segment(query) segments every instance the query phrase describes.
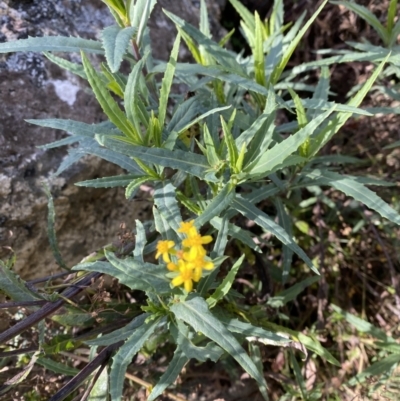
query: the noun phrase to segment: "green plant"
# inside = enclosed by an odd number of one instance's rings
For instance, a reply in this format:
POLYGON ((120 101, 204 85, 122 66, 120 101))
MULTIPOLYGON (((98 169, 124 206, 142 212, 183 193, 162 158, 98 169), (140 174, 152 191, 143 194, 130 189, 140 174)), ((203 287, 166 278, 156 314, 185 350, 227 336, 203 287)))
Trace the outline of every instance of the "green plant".
MULTIPOLYGON (((216 361, 228 354, 256 381, 265 400, 269 398, 257 343, 312 351, 334 365, 340 362, 313 337, 290 329, 269 319, 268 311, 277 309, 294 299, 305 288, 319 280, 317 276, 310 277, 279 293, 256 306, 247 304, 232 286, 246 256, 278 249, 282 267, 273 270, 273 278, 284 285, 293 272, 307 267, 318 275, 318 265, 295 241, 293 215, 304 188, 332 187, 370 208, 395 224, 400 224, 400 215, 365 185, 387 184, 379 180, 340 174, 330 165, 347 160, 340 155, 323 158, 318 157, 320 151, 352 115, 372 115, 359 107, 392 55, 388 51, 379 57, 379 64, 371 76, 345 105, 329 101, 329 70, 325 67, 315 88, 293 81, 293 76, 284 72, 290 58, 304 34, 326 4, 325 0, 302 28, 305 13, 294 25, 283 25, 283 1, 275 0, 271 18, 265 22, 250 13, 236 0, 230 0, 242 17, 241 27, 252 50, 252 56, 245 58, 225 49, 226 37, 218 44, 211 39, 205 2, 201 1, 200 30, 165 10, 179 31, 168 64, 153 59, 146 25, 155 1, 104 0, 115 18, 116 25, 104 29, 101 42, 77 38, 55 37, 30 38, 0 45, 0 51, 81 52, 82 66, 50 53, 44 53, 51 61, 88 81, 108 120, 92 125, 61 119, 27 120, 33 124, 68 131, 71 137, 43 146, 49 148, 75 143, 58 171, 58 175, 86 154, 96 155, 122 167, 127 174, 80 182, 75 185, 95 188, 125 186, 127 200, 134 198, 141 184, 150 182, 154 189, 153 222, 136 222, 134 249, 109 245, 69 270, 81 272, 76 284, 61 293, 49 287, 39 294, 26 288, 11 270, 12 262, 2 263, 0 287, 16 302, 44 306, 0 336, 1 341, 7 341, 39 322, 40 349, 55 357, 38 360, 47 368, 58 372, 62 369, 58 354, 84 344, 91 347, 92 357, 83 374, 75 376, 52 400, 62 400, 88 378, 87 394, 94 398, 98 388, 105 385, 113 401, 121 400, 125 372, 133 357, 143 348, 154 349, 153 343, 162 345, 167 341, 176 347, 166 370, 150 393, 148 400, 154 400, 174 381, 190 359, 216 361), (45 343, 43 320, 101 274, 108 274, 132 290, 142 293, 142 303, 109 305, 113 312, 101 313, 102 324, 79 337, 56 336, 53 343, 45 343), (178 63, 178 54, 182 39, 192 53, 195 63, 178 63), (170 92, 173 82, 185 83, 194 95, 188 98, 170 92), (294 121, 278 126, 274 123, 279 110, 291 113, 294 121), (224 255, 229 244, 244 254, 232 263, 224 255), (89 59, 88 53, 106 55, 97 71, 89 59), (240 223, 240 218, 255 222, 259 231, 253 232, 240 223), (132 67, 128 76, 119 71, 123 59, 132 67), (274 206, 269 214, 257 206, 266 200, 274 206), (296 91, 311 91, 311 98, 300 98, 296 91), (149 258, 157 250, 158 264, 149 258), (246 342, 250 345, 250 355, 243 349, 246 342), (109 325, 118 317, 120 327, 109 325), (266 239, 267 232, 279 240, 266 239), (303 261, 294 262, 294 253, 303 261), (155 78, 163 73, 161 83, 155 78)), ((94 317, 90 308, 71 304, 65 316, 58 314, 52 318, 65 326, 90 327, 94 317)), ((49 194, 51 240, 57 262, 63 266, 55 241, 51 198, 49 194)), ((300 396, 307 399, 293 352, 290 363, 299 379, 300 396)), ((261 276, 254 280, 256 289, 267 285, 261 276)))

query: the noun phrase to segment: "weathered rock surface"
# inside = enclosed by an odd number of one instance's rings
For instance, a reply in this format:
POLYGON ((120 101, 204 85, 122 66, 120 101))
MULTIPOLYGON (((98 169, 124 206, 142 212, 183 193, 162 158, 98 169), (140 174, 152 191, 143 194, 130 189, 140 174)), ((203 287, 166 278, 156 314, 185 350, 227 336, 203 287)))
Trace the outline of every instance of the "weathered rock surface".
MULTIPOLYGON (((46 230, 47 200, 42 189, 42 182, 46 181, 50 186, 55 201, 57 234, 61 252, 67 264, 72 265, 94 250, 114 240, 121 222, 125 222, 128 228, 133 227, 134 219, 146 219, 151 205, 146 199, 137 199, 130 202, 126 201, 122 190, 77 188, 73 182, 120 173, 119 168, 94 157, 87 157, 58 177, 52 176, 67 153, 65 147, 43 151, 38 146, 64 137, 65 133, 26 124, 25 119, 48 118, 68 118, 90 123, 102 121, 105 117, 87 86, 83 81, 51 64, 41 54, 27 53, 0 55, 0 258, 9 246, 17 253, 16 271, 25 279, 46 275, 59 269, 54 261, 48 243, 46 230)), ((60 35, 80 36, 86 38, 98 38, 100 29, 113 23, 108 11, 100 0, 37 0, 15 1, 0 1, 0 41, 9 41, 29 36, 60 35)), ((154 53, 159 59, 167 59, 175 37, 175 30, 162 12, 162 7, 197 25, 199 2, 187 0, 159 0, 150 24, 154 53)), ((224 0, 216 2, 209 0, 211 25, 218 36, 220 29, 218 22, 219 10, 224 0)), ((70 55, 74 61, 78 60, 77 55, 70 55)))

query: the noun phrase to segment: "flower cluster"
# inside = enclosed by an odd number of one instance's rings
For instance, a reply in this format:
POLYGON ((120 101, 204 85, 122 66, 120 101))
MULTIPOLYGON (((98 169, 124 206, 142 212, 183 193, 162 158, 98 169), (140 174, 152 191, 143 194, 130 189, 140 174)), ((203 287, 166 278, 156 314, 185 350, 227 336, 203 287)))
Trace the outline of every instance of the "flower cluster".
POLYGON ((161 257, 166 264, 168 270, 177 274, 172 280, 171 284, 175 287, 183 284, 186 291, 189 292, 193 290, 193 282, 198 282, 202 275, 202 270, 211 270, 215 267, 212 262, 206 259, 206 251, 203 246, 211 242, 213 238, 209 235, 201 236, 194 225, 194 220, 187 222, 182 222, 177 232, 183 233, 186 237, 182 242, 182 249, 176 250, 174 241, 166 240, 158 241, 157 246, 156 259, 161 257))

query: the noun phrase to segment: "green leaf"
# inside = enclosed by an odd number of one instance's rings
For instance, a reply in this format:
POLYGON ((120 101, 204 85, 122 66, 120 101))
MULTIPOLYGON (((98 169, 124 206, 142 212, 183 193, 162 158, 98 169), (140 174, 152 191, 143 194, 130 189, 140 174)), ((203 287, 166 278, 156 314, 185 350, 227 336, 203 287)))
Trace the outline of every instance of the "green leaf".
POLYGON ((125 191, 125 195, 126 199, 131 199, 137 189, 145 182, 154 180, 154 177, 145 175, 147 176, 135 177, 127 186, 125 191))
POLYGON ((258 370, 253 362, 235 338, 218 319, 213 316, 210 312, 207 304, 203 298, 195 296, 189 300, 182 301, 171 306, 171 310, 177 318, 182 320, 193 327, 194 331, 202 333, 216 343, 235 359, 243 368, 248 374, 256 380, 260 387, 266 389, 266 385, 264 377, 258 370))
POLYGON ((65 131, 73 135, 81 136, 83 137, 94 138, 95 134, 117 134, 114 128, 110 127, 110 123, 88 124, 77 121, 66 119, 26 119, 25 121, 31 124, 65 131))
MULTIPOLYGON (((368 376, 376 376, 389 373, 393 367, 397 366, 400 362, 400 354, 392 354, 383 359, 376 362, 348 381, 348 385, 352 386, 357 385, 364 382, 368 376)), ((383 397, 387 399, 396 399, 394 398, 389 398, 383 397)), ((390 388, 390 383, 388 387, 390 388)))
POLYGON ((256 25, 255 18, 247 8, 238 0, 229 0, 232 5, 239 14, 242 19, 248 28, 251 32, 255 32, 256 29, 256 25))
POLYGON ((284 244, 300 256, 311 270, 312 270, 319 275, 319 272, 312 262, 300 247, 295 242, 282 227, 277 224, 267 215, 244 198, 237 194, 231 206, 243 215, 274 235, 284 244))
MULTIPOLYGON (((292 219, 288 214, 282 201, 279 197, 274 198, 274 203, 278 213, 279 223, 284 229, 290 237, 293 237, 292 223, 292 219)), ((293 252, 290 248, 283 244, 283 255, 282 278, 282 284, 285 284, 289 274, 292 262, 293 252)))
POLYGON ((130 27, 122 28, 116 25, 112 25, 103 29, 101 34, 102 38, 103 47, 105 51, 106 60, 111 71, 114 73, 118 71, 122 62, 123 57, 132 38, 136 31, 136 27, 130 27))
POLYGON ((367 333, 381 341, 390 343, 395 341, 392 337, 388 336, 384 331, 376 327, 370 323, 350 313, 345 311, 339 307, 333 304, 331 304, 332 309, 349 323, 355 327, 359 332, 367 333))
POLYGON ((55 373, 60 374, 67 376, 74 376, 80 372, 80 370, 73 368, 61 363, 55 361, 49 358, 41 357, 39 357, 36 362, 38 364, 51 371, 55 373))
POLYGON ((306 288, 316 282, 319 281, 320 277, 315 275, 314 277, 310 277, 298 283, 287 289, 282 291, 273 297, 270 298, 267 303, 270 306, 274 308, 278 308, 283 306, 289 302, 297 298, 298 295, 306 288))
POLYGON ((389 34, 385 27, 381 24, 378 18, 370 11, 365 7, 361 5, 355 3, 351 3, 347 1, 331 1, 331 3, 344 6, 354 12, 367 22, 371 26, 373 27, 380 37, 387 46, 389 39, 389 34))
POLYGON ((146 319, 151 316, 147 313, 143 313, 134 318, 132 321, 125 326, 119 329, 92 340, 85 341, 85 344, 92 346, 107 346, 126 339, 128 338, 130 334, 145 323, 146 319))
POLYGON ((91 389, 90 394, 87 400, 88 401, 109 401, 109 379, 108 370, 107 366, 105 366, 94 384, 93 388, 91 389))
POLYGON ((63 58, 59 57, 47 52, 43 52, 44 56, 52 62, 57 65, 63 69, 68 71, 79 76, 80 77, 86 80, 87 79, 83 66, 80 64, 74 63, 67 60, 63 58))
POLYGON ((276 346, 280 346, 284 345, 290 341, 288 338, 270 331, 264 329, 260 327, 255 326, 249 323, 245 322, 225 316, 226 314, 221 311, 218 311, 217 315, 229 331, 235 333, 248 337, 255 337, 263 339, 263 343, 276 346))
POLYGON ((50 190, 47 184, 43 184, 43 188, 46 195, 48 199, 48 207, 47 226, 47 230, 49 241, 50 246, 54 257, 58 265, 64 269, 69 270, 61 255, 59 248, 55 230, 55 212, 53 198, 51 194, 50 190))
MULTIPOLYGON (((352 113, 341 112, 336 115, 326 126, 323 130, 312 137, 312 141, 310 143, 310 156, 316 155, 319 151, 333 136, 345 123, 352 115, 352 113)), ((348 103, 349 106, 353 106, 355 107, 359 106, 364 98, 370 90, 373 84, 378 77, 382 70, 386 62, 390 58, 391 53, 389 52, 386 57, 381 63, 374 71, 370 78, 366 81, 362 87, 352 99, 348 103)))
POLYGON ((128 366, 131 362, 133 357, 142 347, 146 341, 153 333, 160 323, 160 319, 156 319, 144 324, 135 330, 131 336, 127 340, 124 345, 120 347, 113 359, 110 375, 110 393, 113 401, 120 401, 122 396, 124 379, 125 379, 125 373, 128 366))
POLYGON ((159 212, 171 228, 177 233, 180 227, 182 220, 180 209, 177 201, 175 195, 177 190, 171 183, 167 182, 163 182, 155 188, 154 197, 154 202, 157 207, 159 212))
POLYGON ((327 183, 325 185, 331 186, 360 202, 379 213, 383 217, 396 224, 400 225, 400 215, 389 205, 375 193, 351 177, 342 175, 337 173, 325 170, 317 170, 317 169, 307 174, 307 177, 327 183))
MULTIPOLYGON (((252 249, 261 254, 261 251, 257 244, 254 242, 253 238, 249 233, 249 231, 240 228, 235 225, 230 223, 228 226, 228 234, 229 236, 238 240, 252 249)), ((212 226, 218 230, 220 230, 222 226, 222 219, 218 217, 214 217, 210 222, 212 226)))
POLYGON ((335 108, 335 105, 327 111, 323 113, 310 122, 303 128, 280 143, 277 144, 259 157, 256 161, 245 167, 245 169, 249 174, 250 177, 260 177, 265 176, 274 171, 274 168, 284 162, 287 157, 297 150, 302 143, 307 139, 332 112, 335 108))
POLYGON ((264 55, 263 44, 264 43, 263 36, 263 26, 259 15, 256 10, 255 15, 255 46, 253 51, 254 65, 255 79, 257 83, 263 86, 266 86, 265 67, 264 55))
POLYGON ((220 215, 223 211, 227 209, 233 200, 235 196, 235 187, 232 183, 227 183, 224 187, 212 200, 208 205, 206 209, 195 219, 196 226, 201 227, 206 223, 215 217, 220 215))
POLYGON ((147 57, 145 56, 138 62, 136 64, 129 75, 124 94, 124 106, 128 120, 135 125, 137 131, 140 127, 139 120, 143 123, 143 119, 147 119, 148 121, 149 116, 147 115, 142 118, 140 111, 142 111, 138 104, 142 101, 138 95, 140 85, 139 83, 141 76, 142 71, 147 57))
POLYGON ((158 0, 136 0, 135 5, 130 7, 129 18, 130 22, 133 27, 137 27, 138 31, 136 40, 139 47, 141 45, 145 30, 147 26, 148 20, 153 9, 157 1, 158 0))
POLYGON ((188 36, 196 41, 199 45, 203 46, 204 50, 212 56, 219 63, 224 66, 229 68, 239 74, 243 74, 243 70, 236 60, 232 53, 222 48, 216 43, 210 39, 190 24, 173 14, 169 12, 164 9, 164 13, 174 22, 176 26, 184 31, 188 36))
POLYGON ((210 309, 214 307, 223 297, 227 295, 235 279, 236 275, 244 260, 245 254, 243 254, 235 263, 230 270, 228 274, 227 274, 222 282, 215 291, 206 301, 210 309))
POLYGON ((100 42, 91 40, 74 37, 52 36, 46 36, 42 37, 37 37, 25 39, 21 39, 14 41, 0 43, 0 53, 19 52, 42 52, 46 51, 65 52, 78 52, 82 51, 92 53, 103 54, 104 52, 100 42))
POLYGON ((139 146, 134 146, 113 138, 108 138, 103 136, 99 138, 101 143, 105 146, 115 151, 132 157, 136 157, 145 162, 170 168, 182 170, 203 180, 207 175, 207 180, 216 182, 217 178, 213 178, 208 175, 210 168, 206 158, 204 156, 180 150, 172 150, 156 148, 150 148, 139 146))
MULTIPOLYGON (((224 141, 228 151, 228 157, 230 166, 232 171, 236 173, 235 168, 238 156, 238 150, 230 128, 230 124, 226 124, 226 123, 223 117, 221 115, 220 120, 221 118, 221 124, 224 135, 224 141)), ((231 120, 233 121, 235 117, 236 113, 235 109, 232 114, 231 120)))
POLYGON ((299 341, 308 349, 314 352, 325 360, 326 360, 332 364, 340 367, 342 366, 339 361, 335 358, 323 347, 322 346, 319 341, 312 338, 303 334, 304 333, 298 333, 297 336, 299 341))
POLYGON ((135 142, 140 143, 141 139, 135 129, 120 108, 109 92, 105 87, 99 75, 92 66, 84 53, 81 53, 82 60, 89 83, 98 101, 104 112, 109 118, 112 123, 118 128, 129 138, 135 142))
POLYGON ((104 273, 116 278, 123 284, 132 289, 134 289, 161 294, 171 293, 169 280, 165 277, 165 273, 167 273, 165 266, 160 266, 148 263, 142 263, 132 258, 119 259, 113 254, 109 252, 106 252, 106 256, 110 263, 101 261, 97 261, 92 263, 85 263, 79 264, 73 267, 73 270, 79 270, 92 271, 104 273))
POLYGON ((177 345, 180 347, 181 351, 185 354, 188 359, 195 359, 200 362, 204 362, 208 359, 216 363, 223 353, 223 350, 213 342, 209 342, 205 347, 200 347, 195 345, 192 341, 193 333, 191 333, 189 329, 181 320, 177 319, 176 325, 171 325, 171 333, 173 336, 177 345))
POLYGON ((161 85, 159 107, 159 112, 158 116, 161 128, 164 126, 165 119, 168 103, 169 95, 172 84, 178 56, 180 44, 181 36, 178 34, 174 42, 173 48, 171 52, 170 58, 168 63, 166 69, 161 85))
POLYGON ((30 301, 43 300, 43 297, 36 293, 32 291, 26 286, 26 282, 24 281, 16 274, 10 269, 8 268, 4 262, 0 260, 0 290, 13 300, 17 302, 22 301, 30 301))
POLYGON ((175 381, 185 365, 189 360, 186 355, 182 352, 181 347, 178 346, 175 351, 173 358, 169 361, 168 366, 166 370, 159 380, 157 384, 152 390, 150 394, 147 399, 147 401, 151 401, 155 400, 158 396, 162 394, 167 387, 175 381))
POLYGON ((275 85, 278 81, 292 54, 299 44, 301 39, 319 14, 325 6, 328 0, 324 0, 323 2, 314 14, 308 20, 304 27, 302 28, 296 36, 290 43, 280 61, 278 65, 274 69, 270 77, 269 81, 275 85))
POLYGON ((122 174, 124 175, 113 176, 100 178, 91 180, 83 181, 75 183, 76 186, 90 187, 95 188, 105 188, 120 187, 124 187, 130 184, 134 178, 138 178, 138 176, 133 174, 122 174))
POLYGON ((137 259, 139 262, 144 263, 143 254, 146 243, 147 243, 146 234, 144 227, 141 221, 136 219, 135 222, 136 226, 135 247, 134 251, 133 252, 134 259, 137 259))

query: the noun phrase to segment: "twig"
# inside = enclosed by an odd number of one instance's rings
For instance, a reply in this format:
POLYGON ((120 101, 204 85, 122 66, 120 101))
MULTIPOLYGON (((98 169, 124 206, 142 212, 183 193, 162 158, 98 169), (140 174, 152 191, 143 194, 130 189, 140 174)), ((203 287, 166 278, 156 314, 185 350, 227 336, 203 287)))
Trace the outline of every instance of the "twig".
MULTIPOLYGON (((36 324, 45 318, 50 315, 58 309, 65 303, 65 299, 59 299, 54 302, 48 302, 39 310, 33 313, 29 316, 4 332, 0 334, 0 344, 4 343, 28 329, 36 324)), ((71 298, 75 296, 88 286, 92 284, 92 282, 100 277, 103 273, 91 273, 79 281, 77 286, 74 286, 65 290, 62 294, 64 298, 71 298)))
POLYGON ((70 394, 90 376, 97 368, 105 363, 109 360, 114 350, 120 347, 123 343, 123 341, 120 341, 105 348, 90 362, 73 378, 62 388, 54 395, 47 401, 62 401, 70 394))

